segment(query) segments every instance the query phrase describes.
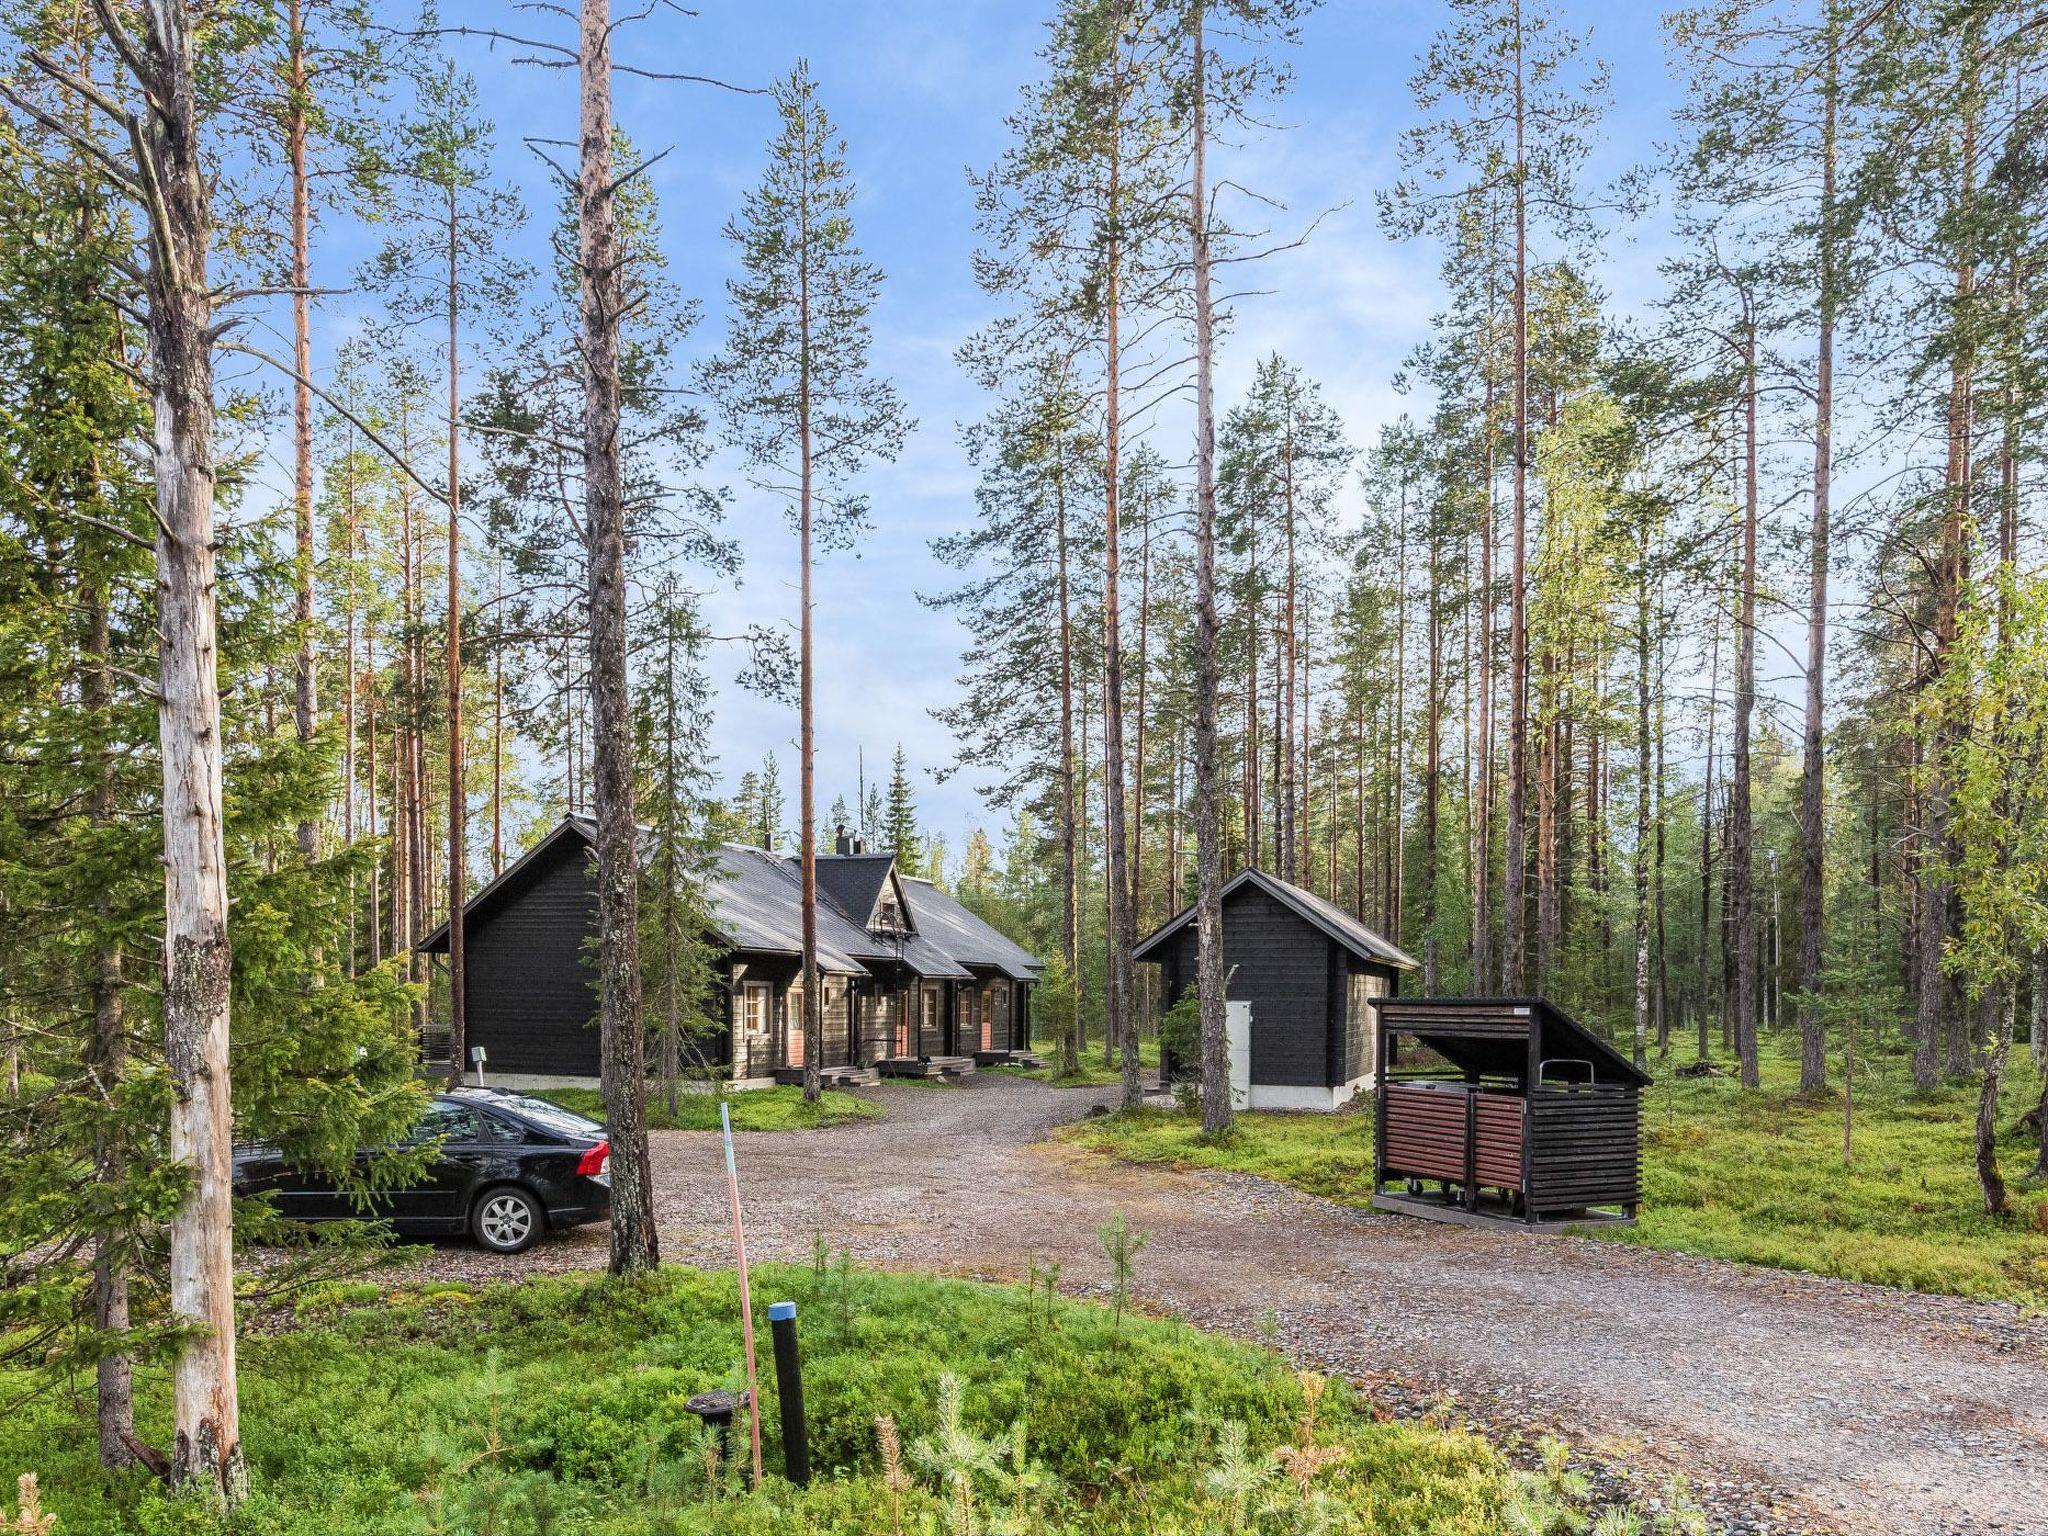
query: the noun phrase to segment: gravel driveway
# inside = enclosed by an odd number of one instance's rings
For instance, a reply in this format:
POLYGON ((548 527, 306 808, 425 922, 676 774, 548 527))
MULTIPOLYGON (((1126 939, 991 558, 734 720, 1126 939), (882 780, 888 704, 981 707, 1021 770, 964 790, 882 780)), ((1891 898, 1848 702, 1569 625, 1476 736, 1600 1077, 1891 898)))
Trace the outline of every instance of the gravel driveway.
MULTIPOLYGON (((1030 1259, 1059 1261, 1070 1293, 1104 1284, 1095 1229, 1118 1210, 1149 1237, 1136 1282, 1145 1303, 1248 1338, 1272 1334, 1303 1360, 1368 1381, 1399 1411, 1454 1393, 1458 1411, 1491 1429, 1555 1426, 1615 1466, 1686 1471, 1738 1530, 2048 1534, 2048 1319, 2022 1320, 2013 1306, 1930 1297, 1573 1238, 1478 1231, 1356 1211, 1249 1177, 1114 1165, 1044 1138, 1111 1094, 986 1075, 961 1088, 884 1085, 887 1120, 827 1131, 744 1135, 738 1146, 751 1249, 759 1257, 806 1260, 818 1235, 865 1263, 1004 1279, 1021 1277, 1030 1259)), ((655 1133, 657 1199, 665 1259, 717 1266, 731 1261, 722 1155, 711 1133, 655 1133)), ((522 1263, 547 1269, 601 1265, 607 1238, 599 1227, 543 1244, 522 1263)), ((453 1247, 437 1253, 436 1268, 501 1277, 505 1261, 453 1247)))

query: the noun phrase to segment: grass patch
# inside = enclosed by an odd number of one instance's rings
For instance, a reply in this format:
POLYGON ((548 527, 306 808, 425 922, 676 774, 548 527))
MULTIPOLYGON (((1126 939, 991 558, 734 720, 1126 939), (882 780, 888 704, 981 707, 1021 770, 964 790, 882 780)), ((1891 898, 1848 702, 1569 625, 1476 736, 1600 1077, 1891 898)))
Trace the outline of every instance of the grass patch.
MULTIPOLYGON (((779 1086, 728 1093, 690 1092, 677 1094, 676 1114, 670 1115, 664 1095, 651 1087, 647 1107, 649 1129, 676 1130, 716 1130, 720 1128, 719 1103, 729 1104, 734 1131, 785 1131, 817 1129, 879 1118, 884 1114, 881 1105, 843 1091, 825 1090, 816 1104, 805 1104, 799 1087, 779 1086)), ((572 1087, 534 1090, 532 1096, 602 1121, 605 1115, 599 1090, 572 1087)))
MULTIPOLYGON (((2048 1192, 2013 1189, 2018 1218, 1997 1221, 1984 1215, 1974 1165, 1975 1086, 1915 1094, 1904 1059, 1888 1054, 1858 1062, 1853 1162, 1843 1166, 1841 1094, 1810 1102, 1796 1096, 1795 1044, 1782 1034, 1766 1044, 1763 1089, 1745 1092, 1732 1077, 1681 1078, 1663 1071, 1644 1103, 1644 1205, 1634 1230, 1597 1232, 1606 1239, 1932 1292, 2017 1301, 2030 1308, 2048 1308, 2048 1215, 2038 1211, 2048 1192)), ((1370 1202, 1373 1150, 1370 1103, 1335 1115, 1245 1113, 1221 1141, 1205 1138, 1194 1116, 1159 1109, 1103 1117, 1066 1127, 1061 1134, 1078 1144, 1122 1160, 1247 1171, 1358 1207, 1370 1202)), ((2039 1095, 2039 1081, 2021 1050, 2014 1050, 1999 1123, 2010 1128, 2039 1095)), ((2001 1156, 2010 1183, 2032 1168, 2032 1150, 2009 1136, 2001 1156)))
MULTIPOLYGON (((1062 1075, 1056 1068, 1057 1047, 1039 1046, 1036 1051, 1046 1063, 1039 1067, 1006 1065, 985 1069, 999 1074, 1026 1078, 1062 1088, 1114 1086, 1122 1082, 1120 1064, 1104 1065, 1099 1046, 1081 1052, 1077 1072, 1062 1075)), ((1160 1060, 1159 1042, 1155 1039, 1141 1040, 1138 1051, 1141 1070, 1145 1077, 1148 1090, 1157 1085, 1160 1060)))
POLYGON ((1218 1138, 1203 1134, 1198 1114, 1153 1108, 1102 1116, 1063 1127, 1060 1135, 1077 1144, 1126 1161, 1256 1174, 1344 1203, 1364 1206, 1370 1203, 1374 1151, 1373 1122, 1369 1107, 1330 1114, 1302 1112, 1242 1112, 1233 1117, 1232 1127, 1218 1138))
MULTIPOLYGON (((1639 1226, 1612 1239, 1856 1280, 2048 1307, 2048 1233, 2035 1225, 2039 1191, 2011 1190, 2019 1218, 1998 1221, 1984 1214, 1974 1163, 1975 1084, 1916 1094, 1902 1058, 1882 1057, 1857 1072, 1852 1162, 1843 1161, 1843 1107, 1837 1070, 1835 1092, 1815 1103, 1796 1096, 1797 1060, 1767 1050, 1762 1090, 1747 1093, 1732 1077, 1680 1078, 1667 1074, 1648 1091, 1644 1109, 1644 1207, 1639 1226)), ((2010 1129, 2039 1095, 2039 1081, 2019 1049, 2001 1103, 2000 1124, 2010 1129)), ((2011 1137, 2001 1146, 2001 1162, 2009 1185, 2033 1168, 2033 1150, 2011 1137)))
MULTIPOLYGON (((252 1494, 231 1523, 133 1473, 104 1475, 93 1462, 90 1395, 46 1394, 0 1418, 0 1477, 38 1471, 46 1507, 65 1536, 279 1536, 578 1533, 582 1536, 803 1533, 825 1536, 964 1528, 1104 1533, 1316 1530, 1478 1536, 1508 1528, 1555 1530, 1581 1495, 1565 1467, 1521 1473, 1482 1438, 1437 1424, 1382 1422, 1347 1388, 1296 1378, 1276 1356, 1166 1323, 1016 1289, 824 1267, 757 1270, 757 1306, 784 1295, 801 1301, 816 1483, 806 1492, 782 1483, 772 1367, 763 1355, 769 1485, 747 1494, 738 1480, 746 1436, 737 1435, 733 1464, 718 1466, 684 1402, 706 1388, 739 1384, 736 1288, 730 1275, 675 1268, 635 1282, 566 1276, 492 1287, 400 1291, 376 1306, 330 1309, 317 1324, 244 1342, 240 1385, 252 1494), (886 1413, 901 1430, 901 1472, 886 1467, 876 1419, 886 1413)), ((153 1369, 138 1383, 141 1432, 160 1445, 168 1434, 165 1382, 153 1369)))

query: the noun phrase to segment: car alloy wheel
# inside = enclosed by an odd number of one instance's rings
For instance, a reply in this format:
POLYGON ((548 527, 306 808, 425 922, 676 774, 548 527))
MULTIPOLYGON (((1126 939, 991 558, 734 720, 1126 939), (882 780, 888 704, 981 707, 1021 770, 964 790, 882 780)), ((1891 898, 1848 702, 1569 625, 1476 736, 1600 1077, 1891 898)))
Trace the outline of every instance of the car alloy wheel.
POLYGON ((537 1234, 538 1213, 531 1199, 520 1190, 500 1189, 486 1195, 478 1208, 475 1223, 476 1235, 485 1246, 503 1253, 516 1253, 531 1244, 537 1234))

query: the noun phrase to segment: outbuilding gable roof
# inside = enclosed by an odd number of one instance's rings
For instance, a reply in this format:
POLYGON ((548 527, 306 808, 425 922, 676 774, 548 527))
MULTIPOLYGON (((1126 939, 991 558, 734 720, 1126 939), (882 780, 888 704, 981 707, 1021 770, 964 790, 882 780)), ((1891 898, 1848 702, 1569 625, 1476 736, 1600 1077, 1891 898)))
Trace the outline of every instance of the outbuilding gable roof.
MULTIPOLYGON (((1248 884, 1261 889, 1363 961, 1403 969, 1416 969, 1418 961, 1335 905, 1306 890, 1260 870, 1246 868, 1225 885, 1221 896, 1225 902, 1248 884)), ((1192 904, 1149 935, 1133 951, 1133 959, 1148 959, 1167 939, 1193 921, 1196 910, 1192 904)))
POLYGON ((1648 1085, 1653 1080, 1627 1057, 1561 1007, 1542 996, 1501 997, 1380 998, 1373 1001, 1385 1028, 1411 1036, 1460 1068, 1484 1075, 1519 1076, 1527 1073, 1529 1035, 1536 1034, 1538 1061, 1546 1065, 1576 1062, 1589 1067, 1594 1081, 1648 1085))

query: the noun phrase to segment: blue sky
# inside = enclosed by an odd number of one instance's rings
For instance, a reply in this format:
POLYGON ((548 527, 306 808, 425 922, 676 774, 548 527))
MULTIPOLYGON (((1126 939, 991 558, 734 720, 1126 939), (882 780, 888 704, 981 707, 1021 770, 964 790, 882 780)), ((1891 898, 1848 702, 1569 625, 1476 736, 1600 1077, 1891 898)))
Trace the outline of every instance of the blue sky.
MULTIPOLYGON (((620 61, 764 86, 805 55, 848 145, 862 245, 888 276, 875 327, 875 364, 895 380, 920 424, 899 461, 868 476, 875 526, 856 554, 826 556, 818 576, 820 815, 840 790, 851 796, 858 748, 875 774, 901 740, 917 770, 923 818, 958 849, 970 825, 998 826, 964 774, 940 785, 928 772, 951 759, 952 739, 928 712, 953 695, 960 636, 952 620, 914 601, 946 580, 927 543, 971 518, 973 482, 957 434, 987 403, 952 360, 957 343, 992 312, 968 269, 974 238, 967 171, 987 167, 1005 147, 1004 117, 1035 68, 1046 6, 1035 3, 700 0, 696 19, 663 12, 621 36, 620 61)), ((1443 16, 1442 6, 1334 0, 1305 24, 1296 89, 1277 114, 1289 127, 1242 146, 1230 170, 1305 216, 1340 204, 1306 247, 1269 262, 1256 285, 1271 292, 1243 303, 1219 368, 1219 403, 1234 400, 1257 358, 1277 348, 1319 380, 1361 445, 1405 407, 1390 381, 1438 303, 1435 254, 1424 245, 1391 243, 1377 228, 1372 197, 1394 177, 1398 133, 1413 119, 1406 78, 1443 16)), ((723 283, 734 267, 721 227, 758 174, 773 123, 767 101, 702 87, 619 78, 618 120, 643 149, 674 148, 655 170, 673 279, 707 308, 697 343, 713 346, 724 333, 723 283)), ((1654 154, 1676 95, 1654 8, 1627 2, 1565 7, 1614 69, 1616 102, 1601 169, 1654 154)), ((553 206, 543 169, 518 142, 521 135, 573 136, 574 82, 566 73, 515 66, 510 49, 457 39, 450 48, 474 75, 499 135, 501 169, 539 210, 553 206)), ((729 522, 747 561, 739 587, 709 597, 714 625, 794 618, 794 540, 777 506, 748 489, 739 465, 722 462, 716 473, 736 492, 729 522)), ((725 783, 775 749, 794 785, 794 711, 732 686, 733 659, 720 659, 712 753, 725 783)), ((1659 234, 1656 216, 1603 249, 1603 278, 1625 309, 1651 294, 1659 234)), ((519 30, 537 24, 505 6, 450 4, 447 20, 519 30)), ((329 228, 330 251, 349 253, 351 231, 329 228)))

